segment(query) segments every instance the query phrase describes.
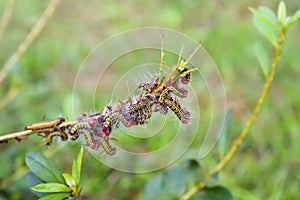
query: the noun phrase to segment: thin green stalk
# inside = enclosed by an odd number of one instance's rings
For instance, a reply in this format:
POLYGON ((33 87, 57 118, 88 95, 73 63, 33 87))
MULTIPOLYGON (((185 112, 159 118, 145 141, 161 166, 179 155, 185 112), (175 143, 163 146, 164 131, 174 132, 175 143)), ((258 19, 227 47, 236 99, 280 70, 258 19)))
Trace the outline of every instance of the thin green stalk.
MULTIPOLYGON (((251 128, 257 119, 259 113, 263 104, 269 93, 270 87, 275 76, 279 61, 280 61, 282 53, 282 47, 284 42, 285 36, 285 31, 282 30, 280 34, 279 42, 277 47, 276 50, 276 55, 272 63, 272 66, 271 71, 269 75, 265 84, 264 89, 259 99, 258 100, 254 110, 246 125, 244 129, 236 140, 234 140, 230 150, 229 151, 221 160, 215 167, 211 173, 211 175, 212 175, 221 171, 228 163, 233 157, 244 140, 249 132, 251 128)), ((202 183, 198 183, 187 191, 180 199, 181 200, 185 200, 189 199, 200 190, 206 186, 202 183)))

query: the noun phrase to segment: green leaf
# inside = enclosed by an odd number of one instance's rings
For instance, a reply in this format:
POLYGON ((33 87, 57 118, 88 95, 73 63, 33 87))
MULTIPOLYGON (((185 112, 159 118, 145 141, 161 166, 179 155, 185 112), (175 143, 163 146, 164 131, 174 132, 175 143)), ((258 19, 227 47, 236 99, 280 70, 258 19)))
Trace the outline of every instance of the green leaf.
POLYGON ((28 172, 26 176, 27 184, 31 187, 38 184, 43 183, 44 183, 43 180, 42 180, 32 172, 30 172, 32 171, 28 172))
POLYGON ((278 23, 277 18, 275 14, 272 10, 267 7, 259 7, 259 9, 257 10, 253 8, 249 8, 250 10, 253 14, 253 22, 256 27, 275 47, 277 47, 279 35, 279 32, 280 28, 278 23))
POLYGON ((194 200, 233 200, 233 197, 229 190, 221 186, 218 186, 214 187, 206 187, 200 191, 190 199, 194 200))
POLYGON ((148 182, 145 188, 144 194, 144 198, 143 199, 177 199, 176 197, 181 196, 179 195, 183 194, 187 187, 187 183, 186 179, 184 175, 184 170, 181 168, 174 168, 167 171, 162 175, 158 175, 148 182))
POLYGON ((296 11, 294 15, 290 17, 287 17, 284 23, 285 24, 285 28, 288 29, 300 19, 300 10, 299 10, 297 11, 296 11))
POLYGON ((168 170, 164 177, 162 187, 163 192, 168 194, 175 195, 179 195, 184 193, 187 187, 187 183, 186 179, 184 175, 185 174, 185 170, 181 168, 175 168, 168 170))
POLYGON ((199 178, 203 178, 205 177, 205 173, 202 171, 204 171, 200 164, 199 164, 198 160, 194 159, 188 159, 190 160, 185 160, 183 164, 182 169, 184 170, 183 173, 185 177, 185 179, 188 185, 192 185, 196 184, 199 180, 199 178))
POLYGON ((72 178, 73 176, 75 180, 77 185, 79 185, 80 180, 81 168, 82 164, 83 150, 83 146, 81 146, 81 148, 79 152, 76 160, 74 160, 72 168, 72 178))
POLYGON ((286 5, 284 1, 281 1, 279 4, 277 13, 278 17, 278 20, 281 26, 283 26, 286 18, 286 5))
POLYGON ((76 182, 74 178, 68 173, 64 173, 62 174, 65 180, 66 184, 70 187, 76 186, 76 182))
POLYGON ((70 193, 56 193, 52 194, 46 195, 41 198, 38 199, 40 200, 58 200, 67 199, 65 198, 69 197, 70 193))
POLYGON ((39 192, 45 192, 49 193, 54 192, 52 193, 61 192, 69 192, 72 190, 69 187, 63 184, 59 183, 43 183, 36 185, 30 188, 33 190, 39 192))
POLYGON ((232 121, 233 117, 233 110, 229 110, 228 112, 227 110, 225 117, 224 122, 220 135, 217 145, 218 146, 218 150, 220 157, 222 157, 226 154, 225 153, 228 143, 228 135, 229 127, 232 121))
POLYGON ((63 172, 57 168, 54 168, 47 158, 45 158, 41 153, 37 153, 31 152, 29 153, 27 153, 26 156, 25 160, 26 164, 34 174, 35 174, 41 179, 46 182, 57 182, 64 183, 64 180, 61 174, 63 172))
POLYGON ((254 47, 255 53, 260 65, 264 75, 265 79, 267 79, 271 67, 268 53, 265 47, 262 43, 258 42, 257 42, 254 47))
POLYGON ((276 15, 270 8, 261 6, 257 9, 255 9, 251 7, 249 8, 252 13, 260 20, 266 24, 270 26, 275 30, 276 30, 278 33, 280 29, 276 15))
MULTIPOLYGON (((31 171, 27 173, 26 177, 27 183, 29 187, 32 187, 38 184, 43 183, 44 183, 43 180, 42 180, 32 172, 31 171)), ((41 196, 45 193, 41 193, 34 191, 30 191, 32 192, 36 195, 40 197, 41 196)))
POLYGON ((144 191, 144 195, 143 199, 151 199, 156 198, 154 197, 161 193, 161 188, 163 180, 163 175, 161 174, 159 175, 158 175, 153 178, 147 183, 144 191))

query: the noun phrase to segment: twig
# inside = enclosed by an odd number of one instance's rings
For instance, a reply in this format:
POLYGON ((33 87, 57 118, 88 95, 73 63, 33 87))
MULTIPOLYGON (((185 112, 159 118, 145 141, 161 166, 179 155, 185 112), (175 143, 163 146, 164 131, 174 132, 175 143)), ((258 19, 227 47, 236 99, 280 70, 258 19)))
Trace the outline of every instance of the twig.
POLYGON ((9 0, 7 3, 2 16, 1 18, 0 25, 0 42, 1 40, 3 35, 9 22, 11 18, 12 11, 14 7, 15 3, 15 0, 9 0))
POLYGON ((199 183, 190 189, 187 193, 182 196, 179 200, 187 200, 192 196, 198 191, 204 188, 205 186, 204 184, 200 182, 201 183, 199 183))
POLYGON ((233 143, 229 152, 223 157, 219 163, 214 169, 212 172, 212 174, 216 173, 222 170, 228 162, 235 154, 237 150, 249 132, 249 131, 254 123, 256 121, 261 108, 265 100, 269 93, 270 87, 274 78, 278 64, 281 58, 282 50, 283 43, 285 38, 285 33, 281 31, 279 42, 276 53, 276 57, 273 61, 270 75, 268 77, 267 81, 266 81, 264 89, 259 99, 252 115, 248 121, 245 128, 244 129, 238 138, 233 143))
POLYGON ((1 70, 0 73, 0 84, 4 79, 8 73, 11 69, 18 61, 20 58, 26 51, 31 44, 37 37, 45 26, 49 18, 53 13, 56 7, 60 0, 51 0, 44 12, 38 21, 24 40, 19 46, 18 48, 12 56, 7 62, 1 70))
MULTIPOLYGON (((270 87, 274 78, 278 64, 281 58, 282 52, 282 48, 285 37, 285 32, 281 31, 278 45, 276 51, 276 56, 273 61, 271 71, 265 84, 264 89, 260 97, 257 102, 256 106, 253 112, 244 129, 236 140, 234 140, 230 150, 229 151, 221 160, 215 167, 211 173, 211 175, 212 175, 221 171, 231 159, 235 154, 237 150, 246 137, 257 118, 261 108, 265 100, 269 93, 270 87)), ((189 199, 196 193, 200 190, 206 186, 201 183, 198 183, 198 184, 189 189, 180 199, 181 200, 185 200, 189 199)))
MULTIPOLYGON (((7 141, 13 139, 21 140, 26 138, 30 135, 34 134, 39 131, 26 130, 24 131, 16 132, 0 136, 0 143, 6 142, 7 141)), ((72 122, 66 122, 62 123, 57 127, 67 127, 72 125, 76 123, 75 121, 70 121, 72 122)))
POLYGON ((31 130, 26 130, 24 131, 17 132, 9 134, 8 134, 1 136, 0 137, 0 143, 3 142, 5 142, 11 139, 18 139, 25 138, 30 135, 36 133, 31 130))

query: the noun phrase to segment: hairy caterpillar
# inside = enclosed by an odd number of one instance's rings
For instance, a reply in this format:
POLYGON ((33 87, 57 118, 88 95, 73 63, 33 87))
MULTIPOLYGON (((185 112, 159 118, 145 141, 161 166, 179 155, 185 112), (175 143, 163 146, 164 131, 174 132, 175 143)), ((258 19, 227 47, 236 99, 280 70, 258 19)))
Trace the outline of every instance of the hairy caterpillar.
POLYGON ((86 141, 87 143, 85 144, 93 149, 97 149, 98 147, 95 140, 94 135, 97 134, 97 129, 96 129, 92 126, 95 125, 96 121, 94 119, 90 118, 85 122, 80 122, 76 124, 72 127, 70 131, 70 135, 74 136, 73 140, 74 139, 75 140, 80 136, 78 135, 83 134, 86 141))
POLYGON ((97 149, 97 145, 95 144, 95 140, 93 136, 93 134, 90 129, 80 129, 78 130, 79 134, 83 134, 87 142, 87 144, 85 145, 87 145, 93 149, 97 149))
POLYGON ((78 130, 85 129, 89 129, 90 127, 90 125, 86 122, 80 122, 76 124, 70 129, 69 134, 73 136, 74 137, 70 139, 75 140, 79 137, 79 135, 78 130))
POLYGON ((110 127, 115 120, 115 122, 116 123, 117 125, 120 120, 126 127, 128 123, 128 122, 121 113, 117 112, 114 112, 105 119, 104 126, 106 128, 110 127))
POLYGON ((139 85, 138 88, 143 88, 143 93, 142 91, 141 97, 143 98, 151 92, 151 85, 148 83, 143 83, 139 85))
POLYGON ((129 110, 130 115, 133 120, 134 123, 132 123, 136 125, 139 124, 143 124, 146 122, 145 120, 150 118, 152 114, 152 111, 153 101, 151 97, 150 99, 148 95, 147 98, 142 99, 142 101, 137 103, 133 105, 132 106, 129 110))
POLYGON ((145 108, 146 107, 146 103, 144 102, 139 102, 135 104, 129 109, 130 114, 131 113, 134 113, 145 108))
POLYGON ((90 115, 82 114, 78 117, 76 122, 69 123, 61 123, 66 120, 63 118, 59 118, 55 120, 47 122, 42 122, 26 126, 25 129, 39 132, 39 134, 47 139, 47 144, 51 144, 53 137, 60 136, 63 140, 67 140, 69 135, 70 140, 76 140, 80 137, 84 137, 85 143, 84 145, 96 150, 102 146, 105 152, 110 155, 114 155, 116 152, 116 148, 109 143, 109 137, 113 130, 119 128, 119 124, 121 123, 128 127, 144 124, 151 118, 153 112, 159 112, 164 115, 167 114, 169 109, 173 112, 182 123, 187 124, 190 119, 190 113, 174 98, 186 98, 189 92, 180 86, 182 86, 189 83, 191 74, 197 68, 191 69, 187 68, 189 61, 200 47, 200 44, 189 57, 185 61, 181 56, 181 51, 177 63, 171 72, 164 73, 162 69, 163 57, 163 46, 161 50, 160 67, 160 72, 151 78, 151 81, 138 84, 137 87, 138 88, 134 95, 129 97, 125 101, 119 100, 117 104, 112 104, 112 102, 101 111, 90 115))
POLYGON ((168 99, 165 99, 164 103, 171 109, 178 118, 182 121, 184 117, 182 109, 174 102, 168 99))
POLYGON ((111 144, 109 144, 109 142, 100 136, 97 136, 96 134, 95 139, 98 140, 101 145, 105 151, 108 155, 113 156, 116 152, 116 148, 111 146, 111 144))
POLYGON ((167 97, 170 92, 174 93, 175 95, 179 97, 184 98, 187 96, 187 91, 185 90, 180 91, 174 87, 172 86, 168 86, 167 88, 162 91, 160 96, 159 98, 159 102, 162 104, 167 97))
POLYGON ((69 138, 68 137, 66 133, 64 132, 59 131, 55 131, 53 132, 52 132, 47 135, 46 144, 46 145, 50 145, 52 143, 53 137, 57 136, 61 137, 62 140, 65 141, 69 138))
POLYGON ((28 124, 25 128, 25 130, 40 131, 51 129, 55 129, 58 125, 65 121, 65 118, 60 117, 52 121, 46 122, 41 122, 29 125, 28 124))

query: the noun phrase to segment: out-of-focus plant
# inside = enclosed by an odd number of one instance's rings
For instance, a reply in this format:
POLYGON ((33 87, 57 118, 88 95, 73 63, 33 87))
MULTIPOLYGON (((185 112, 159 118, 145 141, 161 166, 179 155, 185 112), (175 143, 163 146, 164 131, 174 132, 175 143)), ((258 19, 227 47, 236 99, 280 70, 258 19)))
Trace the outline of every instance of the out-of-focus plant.
POLYGON ((220 162, 215 166, 211 172, 207 172, 200 167, 200 164, 196 166, 197 170, 193 169, 195 171, 199 171, 193 176, 186 176, 181 174, 190 174, 187 169, 191 170, 184 165, 178 168, 171 169, 156 177, 149 181, 145 188, 144 197, 146 199, 178 199, 182 200, 193 199, 201 200, 208 199, 216 199, 229 200, 234 198, 230 193, 230 191, 222 187, 218 177, 220 173, 233 157, 242 143, 245 139, 251 128, 256 121, 261 108, 267 97, 279 63, 282 55, 282 49, 288 29, 300 19, 300 10, 296 11, 294 15, 290 16, 287 16, 286 5, 284 1, 280 1, 278 8, 277 15, 269 7, 249 8, 253 15, 253 22, 256 27, 272 45, 275 51, 275 56, 271 65, 267 49, 260 43, 255 44, 255 51, 265 79, 265 86, 251 116, 247 122, 245 127, 238 138, 232 142, 231 146, 228 152, 223 157, 224 147, 224 139, 228 133, 228 129, 226 128, 231 122, 231 111, 226 114, 225 126, 222 133, 223 135, 218 144, 220 152, 221 158, 220 162), (182 171, 175 174, 174 171, 182 171))
POLYGON ((80 195, 81 189, 79 186, 81 170, 83 153, 83 148, 82 146, 76 158, 73 162, 72 173, 63 173, 61 169, 54 167, 50 161, 40 153, 28 153, 26 156, 26 163, 30 170, 30 171, 27 175, 27 181, 29 185, 35 194, 39 196, 41 200, 59 200, 64 199, 68 197, 78 199, 80 195))

